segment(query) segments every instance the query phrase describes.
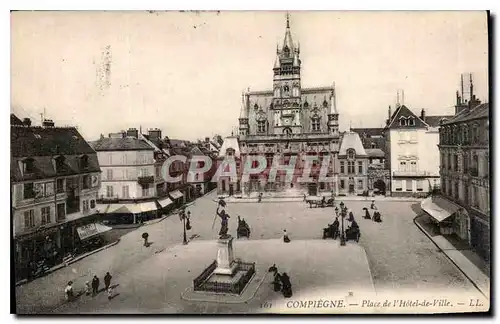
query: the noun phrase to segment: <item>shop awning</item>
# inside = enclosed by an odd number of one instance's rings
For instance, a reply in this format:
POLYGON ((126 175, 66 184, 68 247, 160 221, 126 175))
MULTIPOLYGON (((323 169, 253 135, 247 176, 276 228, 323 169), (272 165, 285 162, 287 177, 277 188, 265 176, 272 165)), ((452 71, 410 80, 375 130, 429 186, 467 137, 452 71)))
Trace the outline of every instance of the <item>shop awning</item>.
POLYGON ((77 228, 77 232, 79 236, 82 241, 89 238, 106 232, 112 229, 111 227, 106 226, 99 223, 93 223, 83 226, 77 228))
POLYGON ((137 214, 142 212, 141 208, 140 208, 139 204, 110 204, 106 213, 111 214, 137 214))
POLYGON ((163 208, 173 203, 169 198, 164 198, 166 199, 158 200, 158 202, 162 208, 163 208))
POLYGON ((141 211, 143 212, 147 212, 157 210, 157 207, 154 201, 152 202, 147 202, 138 204, 141 211))
POLYGON ((110 205, 108 204, 96 204, 96 208, 99 212, 100 213, 107 213, 107 211, 110 205))
POLYGON ((169 194, 174 200, 183 197, 183 195, 179 190, 175 190, 175 191, 169 193, 169 194))
POLYGON ((460 209, 461 207, 443 198, 439 197, 430 197, 423 200, 421 204, 421 208, 426 212, 433 218, 439 222, 441 222, 448 218, 460 209))

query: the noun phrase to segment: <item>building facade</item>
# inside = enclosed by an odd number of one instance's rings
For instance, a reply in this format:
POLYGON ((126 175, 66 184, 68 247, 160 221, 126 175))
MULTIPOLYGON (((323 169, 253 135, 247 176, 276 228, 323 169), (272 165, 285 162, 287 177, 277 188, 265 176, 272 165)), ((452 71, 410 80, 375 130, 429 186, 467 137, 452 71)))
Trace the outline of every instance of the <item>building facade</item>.
MULTIPOLYGON (((242 194, 247 196, 261 192, 276 195, 285 194, 301 195, 305 194, 316 195, 326 192, 330 193, 337 188, 336 182, 320 183, 316 175, 314 184, 299 183, 295 180, 302 175, 302 170, 306 156, 310 155, 317 156, 318 160, 323 159, 326 155, 331 156, 329 168, 329 176, 334 177, 334 162, 339 146, 338 117, 336 107, 334 86, 326 87, 306 88, 302 87, 300 49, 293 41, 288 17, 284 40, 281 49, 277 49, 275 62, 273 70, 273 88, 265 91, 248 91, 242 95, 242 106, 239 122, 239 134, 238 143, 242 161, 250 155, 258 155, 265 156, 267 161, 273 161, 275 155, 280 162, 287 163, 293 156, 297 161, 292 183, 285 183, 285 178, 281 173, 275 181, 267 179, 267 170, 258 175, 251 177, 249 181, 241 186, 242 194)), ((226 155, 222 147, 219 155, 226 155)))
POLYGON ((407 196, 422 197, 426 196, 435 189, 439 187, 439 122, 451 116, 426 116, 423 109, 420 116, 416 115, 406 105, 400 105, 389 118, 385 132, 386 136, 386 168, 390 170, 391 182, 391 195, 396 196, 407 196))
POLYGON ((455 203, 461 207, 459 215, 455 217, 453 225, 455 233, 470 244, 483 258, 489 259, 490 253, 490 184, 489 107, 488 103, 481 104, 474 96, 471 82, 471 96, 470 101, 466 101, 457 93, 456 115, 442 122, 440 129, 440 141, 439 145, 441 169, 440 168, 441 193, 444 198, 455 203))
MULTIPOLYGON (((155 185, 159 177, 156 167, 155 150, 145 141, 132 136, 127 136, 126 132, 111 135, 107 138, 102 137, 91 144, 96 152, 102 170, 101 179, 101 187, 99 191, 99 203, 102 204, 101 211, 105 220, 111 223, 133 223, 155 217, 158 209, 156 200, 163 197, 159 196, 155 185)), ((162 191, 160 194, 165 195, 162 191)))
POLYGON ((338 154, 339 172, 339 195, 359 195, 368 194, 368 173, 369 157, 362 144, 360 137, 357 133, 351 131, 345 133, 342 137, 340 149, 338 154))
POLYGON ((15 248, 16 275, 23 277, 28 276, 33 264, 43 260, 49 266, 61 262, 65 254, 80 246, 85 238, 79 236, 78 229, 95 221, 98 210, 97 202, 100 183, 100 169, 96 153, 74 127, 55 127, 53 122, 46 120, 41 127, 31 126, 31 121, 26 118, 22 124, 15 118, 10 119, 15 121, 11 128, 11 202, 15 248))

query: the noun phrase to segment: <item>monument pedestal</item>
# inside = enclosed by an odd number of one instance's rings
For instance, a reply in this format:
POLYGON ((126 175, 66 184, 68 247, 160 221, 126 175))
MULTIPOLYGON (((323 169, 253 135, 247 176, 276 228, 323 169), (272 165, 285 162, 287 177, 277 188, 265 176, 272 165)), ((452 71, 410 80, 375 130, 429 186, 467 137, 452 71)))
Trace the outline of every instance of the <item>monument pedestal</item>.
POLYGON ((214 274, 227 275, 232 276, 235 272, 238 265, 234 260, 232 241, 233 243, 233 237, 229 236, 228 238, 220 239, 217 241, 218 246, 217 259, 217 267, 214 271, 214 274))

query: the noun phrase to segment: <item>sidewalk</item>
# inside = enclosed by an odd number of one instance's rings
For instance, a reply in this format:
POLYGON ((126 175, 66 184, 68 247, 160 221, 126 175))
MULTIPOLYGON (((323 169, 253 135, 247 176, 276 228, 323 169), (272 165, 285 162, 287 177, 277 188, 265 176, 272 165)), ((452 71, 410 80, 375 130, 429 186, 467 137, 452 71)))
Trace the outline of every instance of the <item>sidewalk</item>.
POLYGON ((446 237, 435 232, 431 226, 426 220, 428 216, 424 214, 414 218, 414 222, 416 225, 449 259, 474 285, 487 299, 490 295, 490 279, 488 275, 489 271, 489 264, 483 260, 469 248, 468 249, 460 248, 457 244, 453 244, 446 237))

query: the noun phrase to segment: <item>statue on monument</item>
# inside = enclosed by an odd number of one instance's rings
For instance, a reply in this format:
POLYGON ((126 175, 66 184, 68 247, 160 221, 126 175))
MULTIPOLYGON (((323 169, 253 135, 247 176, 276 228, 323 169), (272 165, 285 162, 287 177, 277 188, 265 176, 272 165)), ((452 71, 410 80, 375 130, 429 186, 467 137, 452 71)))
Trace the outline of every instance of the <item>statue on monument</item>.
POLYGON ((218 204, 216 212, 216 216, 219 216, 221 219, 221 227, 219 233, 219 238, 221 239, 225 239, 230 237, 231 236, 227 234, 228 230, 228 220, 230 217, 228 213, 226 213, 224 209, 223 209, 226 205, 225 201, 221 199, 218 204), (222 210, 220 210, 221 205, 222 206, 222 210))

